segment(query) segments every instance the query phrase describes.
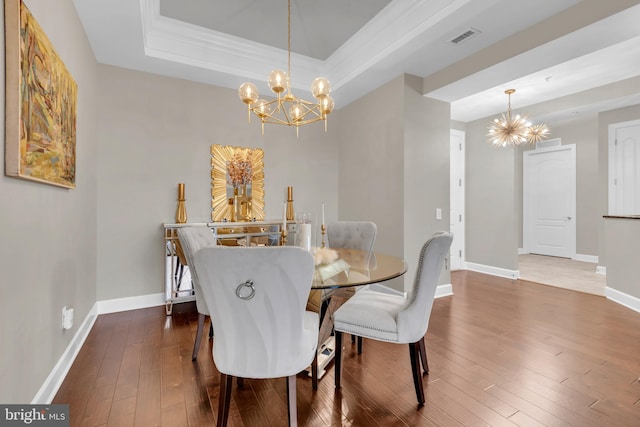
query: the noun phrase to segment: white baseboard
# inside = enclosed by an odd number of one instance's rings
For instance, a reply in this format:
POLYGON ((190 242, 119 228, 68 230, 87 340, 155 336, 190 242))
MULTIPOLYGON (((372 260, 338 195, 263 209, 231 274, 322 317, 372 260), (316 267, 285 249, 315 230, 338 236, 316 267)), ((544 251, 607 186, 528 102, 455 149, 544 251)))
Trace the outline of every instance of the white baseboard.
POLYGON ((624 293, 609 287, 605 287, 605 294, 606 298, 611 300, 628 308, 640 313, 640 298, 635 297, 624 293))
POLYGON ((69 344, 31 402, 33 404, 50 404, 55 396, 58 390, 65 378, 77 355, 84 343, 91 329, 97 318, 97 302, 91 309, 71 340, 69 344))
POLYGON ((405 293, 396 289, 391 288, 387 286, 383 285, 379 283, 374 283, 370 285, 369 286, 369 290, 370 289, 377 292, 385 293, 398 296, 405 296, 405 293))
POLYGON ((439 285, 436 289, 435 298, 438 298, 453 295, 453 291, 452 284, 441 284, 443 285, 439 285))
MULTIPOLYGON (((369 285, 369 289, 379 292, 386 293, 393 295, 401 296, 405 296, 405 293, 378 283, 373 284, 369 285)), ((453 289, 451 284, 441 284, 443 285, 438 285, 436 289, 435 298, 441 298, 439 297, 449 296, 453 295, 453 289)))
POLYGON ((574 260, 579 261, 593 263, 597 264, 598 262, 598 256, 593 255, 577 254, 573 257, 574 260))
POLYGON ((466 269, 478 272, 492 275, 502 277, 513 279, 517 279, 520 277, 519 270, 510 270, 502 268, 490 266, 468 262, 466 262, 466 269))
POLYGON ((518 255, 522 255, 530 253, 523 248, 518 248, 518 255))
POLYGON ((153 294, 131 297, 99 301, 97 302, 98 310, 98 314, 114 313, 116 312, 132 310, 151 307, 165 305, 165 293, 157 293, 157 294, 153 294))
POLYGON ((45 381, 31 402, 33 404, 50 404, 64 380, 78 353, 86 340, 91 329, 96 320, 98 315, 103 314, 165 305, 165 297, 164 293, 153 294, 110 300, 97 301, 93 306, 83 322, 45 381))
POLYGON ((596 269, 596 273, 599 274, 606 275, 606 267, 604 266, 597 266, 596 269))

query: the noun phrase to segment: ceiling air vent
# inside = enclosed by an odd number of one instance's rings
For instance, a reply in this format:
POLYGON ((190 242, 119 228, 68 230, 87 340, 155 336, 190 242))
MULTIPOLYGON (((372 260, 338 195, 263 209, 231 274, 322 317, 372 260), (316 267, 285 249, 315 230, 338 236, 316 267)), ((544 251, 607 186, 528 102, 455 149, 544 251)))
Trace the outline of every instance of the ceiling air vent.
POLYGON ((452 39, 450 41, 455 44, 458 44, 463 41, 475 36, 480 33, 482 32, 474 28, 471 27, 465 31, 452 39))

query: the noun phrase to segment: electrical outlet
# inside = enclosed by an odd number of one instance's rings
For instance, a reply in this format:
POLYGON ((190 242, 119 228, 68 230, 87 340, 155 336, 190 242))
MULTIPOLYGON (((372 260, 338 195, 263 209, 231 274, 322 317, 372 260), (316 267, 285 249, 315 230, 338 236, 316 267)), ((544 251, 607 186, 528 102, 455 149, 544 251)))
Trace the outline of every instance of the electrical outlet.
POLYGON ((73 327, 74 313, 74 309, 72 308, 67 309, 67 307, 66 306, 62 308, 62 323, 63 329, 68 330, 72 328, 73 327))
POLYGON ((436 208, 436 220, 441 220, 442 218, 442 209, 440 208, 436 208))

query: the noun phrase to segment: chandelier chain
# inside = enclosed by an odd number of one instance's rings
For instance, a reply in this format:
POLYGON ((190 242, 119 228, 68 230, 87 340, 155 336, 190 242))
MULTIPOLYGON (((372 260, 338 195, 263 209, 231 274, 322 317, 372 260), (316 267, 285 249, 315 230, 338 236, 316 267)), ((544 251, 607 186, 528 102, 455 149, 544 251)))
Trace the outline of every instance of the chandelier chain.
POLYGON ((291 0, 288 0, 288 67, 287 74, 289 78, 289 87, 287 88, 290 92, 291 70, 291 0))

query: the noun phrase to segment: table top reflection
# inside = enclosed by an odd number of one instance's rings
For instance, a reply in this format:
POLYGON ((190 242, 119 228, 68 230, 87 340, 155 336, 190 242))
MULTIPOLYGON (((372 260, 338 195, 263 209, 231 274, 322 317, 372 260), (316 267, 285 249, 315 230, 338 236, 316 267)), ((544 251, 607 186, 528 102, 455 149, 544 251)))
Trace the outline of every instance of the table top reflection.
POLYGON ((329 265, 321 265, 316 268, 316 273, 312 285, 312 289, 331 289, 364 285, 386 281, 403 275, 407 270, 407 263, 401 258, 377 252, 369 252, 355 249, 333 248, 338 254, 338 261, 329 265))

